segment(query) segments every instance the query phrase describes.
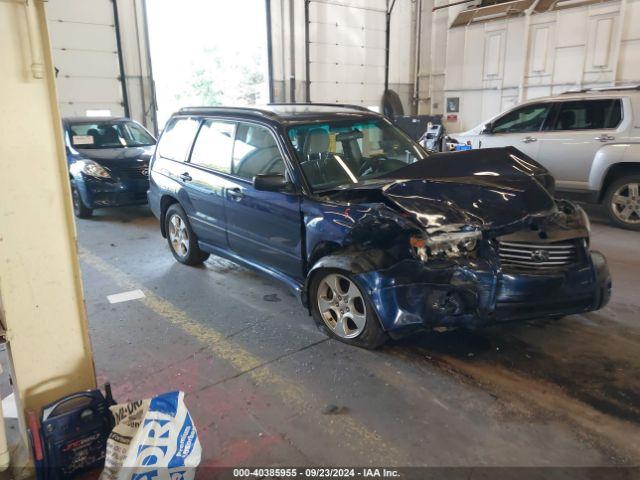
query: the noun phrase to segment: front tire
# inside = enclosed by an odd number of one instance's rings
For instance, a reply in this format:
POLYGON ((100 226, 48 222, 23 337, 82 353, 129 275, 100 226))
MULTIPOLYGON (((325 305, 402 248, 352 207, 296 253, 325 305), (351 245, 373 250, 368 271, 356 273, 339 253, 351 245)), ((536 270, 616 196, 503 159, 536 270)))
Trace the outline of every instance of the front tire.
POLYGON ((165 216, 165 229, 170 250, 177 261, 183 264, 193 266, 202 264, 210 255, 201 251, 198 245, 197 239, 191 227, 186 214, 183 209, 179 204, 173 204, 168 209, 165 216))
POLYGON ((369 349, 375 349, 385 343, 388 337, 382 329, 375 310, 367 295, 357 284, 351 275, 345 271, 334 269, 326 269, 315 274, 310 285, 309 298, 312 315, 318 327, 329 336, 345 343, 369 349))
POLYGON ((608 188, 604 198, 604 203, 611 221, 616 225, 623 228, 633 230, 640 230, 640 175, 630 175, 619 179, 613 182, 608 188))
POLYGON ((91 217, 93 213, 92 209, 86 206, 75 183, 72 180, 71 184, 71 188, 74 214, 77 218, 84 219, 91 217))

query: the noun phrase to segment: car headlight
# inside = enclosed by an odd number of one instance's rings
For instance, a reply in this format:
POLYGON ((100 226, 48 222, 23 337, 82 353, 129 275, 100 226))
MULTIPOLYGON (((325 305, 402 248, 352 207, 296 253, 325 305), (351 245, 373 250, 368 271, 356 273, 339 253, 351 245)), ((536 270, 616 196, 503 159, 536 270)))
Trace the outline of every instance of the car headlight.
POLYGON ((111 178, 110 174, 104 167, 97 163, 91 160, 81 160, 81 172, 85 174, 93 177, 102 178, 111 178))
POLYGON ((457 258, 468 254, 472 252, 476 249, 478 241, 483 234, 479 231, 459 231, 455 232, 446 232, 428 236, 415 236, 411 237, 411 245, 421 260, 426 262, 430 258, 457 258))
POLYGON ((591 224, 590 219, 588 215, 585 210, 581 207, 576 205, 576 209, 582 221, 582 223, 590 234, 591 232, 591 224))

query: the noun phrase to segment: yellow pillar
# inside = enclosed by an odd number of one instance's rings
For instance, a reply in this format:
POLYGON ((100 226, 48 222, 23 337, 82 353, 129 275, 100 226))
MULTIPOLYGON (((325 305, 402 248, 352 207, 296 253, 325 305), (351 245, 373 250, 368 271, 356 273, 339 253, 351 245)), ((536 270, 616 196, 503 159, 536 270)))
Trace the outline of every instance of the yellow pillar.
POLYGON ((14 384, 20 407, 36 409, 66 394, 95 387, 95 375, 86 319, 77 253, 75 225, 73 220, 67 169, 58 108, 48 34, 42 0, 0 0, 0 301, 0 318, 4 323, 11 359, 14 384))

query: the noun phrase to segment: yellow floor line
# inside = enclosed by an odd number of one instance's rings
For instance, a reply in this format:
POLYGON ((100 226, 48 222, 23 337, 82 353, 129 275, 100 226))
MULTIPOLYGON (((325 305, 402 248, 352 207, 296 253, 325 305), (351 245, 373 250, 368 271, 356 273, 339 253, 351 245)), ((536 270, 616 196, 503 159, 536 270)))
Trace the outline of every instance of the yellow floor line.
MULTIPOLYGON (((288 407, 293 408, 296 412, 309 414, 309 401, 313 396, 305 392, 300 384, 289 381, 275 373, 266 365, 256 368, 266 362, 262 359, 257 357, 213 328, 204 325, 190 318, 188 314, 168 301, 159 297, 153 292, 134 283, 128 275, 113 265, 84 249, 80 249, 81 260, 119 284, 122 288, 141 289, 146 296, 139 301, 148 308, 206 346, 218 357, 229 363, 238 371, 245 371, 257 384, 271 387, 270 391, 281 397, 288 407)), ((335 421, 326 426, 330 434, 340 438, 340 445, 348 445, 374 459, 379 463, 398 464, 404 456, 395 448, 385 443, 378 433, 367 428, 348 415, 340 415, 335 421)))

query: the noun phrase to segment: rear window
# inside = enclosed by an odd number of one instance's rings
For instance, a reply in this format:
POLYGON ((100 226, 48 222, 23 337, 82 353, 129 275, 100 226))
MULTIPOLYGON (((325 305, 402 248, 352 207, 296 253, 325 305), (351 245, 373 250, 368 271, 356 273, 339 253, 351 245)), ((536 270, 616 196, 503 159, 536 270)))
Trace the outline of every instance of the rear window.
POLYGON ((611 129, 616 128, 620 123, 622 119, 622 114, 621 103, 619 99, 604 99, 600 100, 591 100, 567 101, 560 104, 558 113, 552 129, 561 131, 572 130, 588 130, 611 129))
POLYGON ((179 118, 169 122, 164 131, 158 145, 158 155, 164 158, 182 162, 186 160, 199 124, 198 120, 191 118, 179 118))
POLYGON ((197 137, 190 160, 191 163, 224 173, 231 173, 231 158, 235 133, 235 123, 213 120, 206 120, 202 125, 197 137))

